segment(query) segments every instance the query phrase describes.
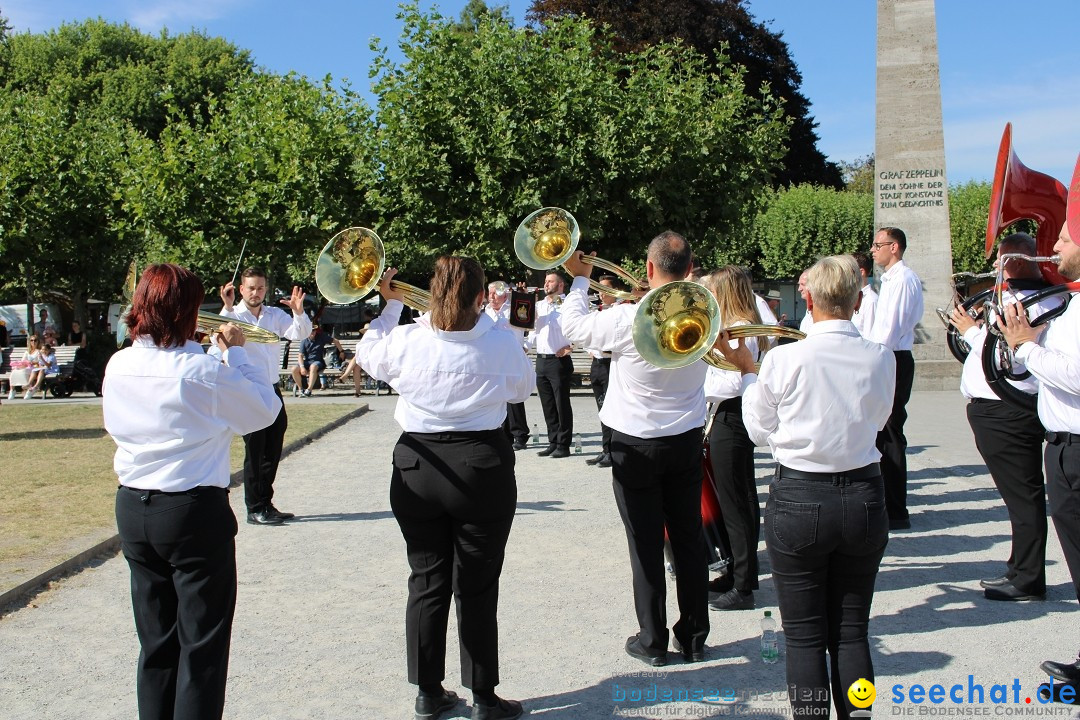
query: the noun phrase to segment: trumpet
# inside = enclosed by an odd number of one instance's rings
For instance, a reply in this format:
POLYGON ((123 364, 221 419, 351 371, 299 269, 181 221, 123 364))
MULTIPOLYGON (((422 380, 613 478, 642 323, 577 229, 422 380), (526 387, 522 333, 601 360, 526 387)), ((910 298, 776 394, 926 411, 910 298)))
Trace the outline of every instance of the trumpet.
MULTIPOLYGON (((382 276, 385 263, 385 249, 380 237, 372 230, 362 227, 349 227, 334 235, 323 248, 316 262, 316 283, 321 294, 335 304, 349 304, 366 296, 378 283, 382 276)), ((424 313, 429 309, 431 302, 431 293, 393 279, 390 284, 391 289, 403 291, 405 304, 424 313)))
MULTIPOLYGON (((529 268, 536 270, 548 270, 562 265, 577 248, 580 238, 580 228, 575 218, 568 211, 554 207, 544 207, 528 215, 519 225, 515 233, 514 248, 518 259, 529 268)), ((632 289, 648 290, 647 284, 617 265, 606 260, 590 256, 583 256, 582 261, 610 272, 625 280, 632 289)), ((634 294, 605 287, 590 278, 589 285, 594 291, 608 294, 626 300, 638 300, 634 294)))
POLYGON ((635 347, 644 360, 657 367, 668 369, 684 367, 700 359, 713 367, 724 370, 738 370, 714 346, 721 332, 726 331, 732 339, 756 337, 782 337, 802 340, 806 335, 798 330, 781 326, 750 324, 721 329, 719 307, 711 292, 697 283, 686 281, 675 281, 652 290, 639 302, 632 327, 632 336, 635 347))

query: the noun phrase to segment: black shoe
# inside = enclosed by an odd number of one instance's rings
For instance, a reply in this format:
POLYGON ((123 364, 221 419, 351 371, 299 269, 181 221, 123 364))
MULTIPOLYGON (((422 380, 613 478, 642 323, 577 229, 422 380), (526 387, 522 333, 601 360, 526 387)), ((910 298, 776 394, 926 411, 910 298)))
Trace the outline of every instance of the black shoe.
POLYGON ((561 458, 568 457, 570 454, 568 447, 558 446, 554 451, 550 453, 550 457, 555 458, 561 458))
POLYGON ((438 717, 444 712, 454 707, 459 701, 458 695, 452 691, 444 690, 441 695, 428 695, 421 693, 417 695, 415 702, 415 720, 433 720, 438 717))
POLYGON ((513 451, 518 451, 523 450, 527 448, 527 442, 523 442, 518 440, 514 440, 512 444, 513 451))
POLYGON ((498 697, 495 705, 485 705, 478 703, 474 703, 471 716, 472 720, 514 720, 523 714, 523 708, 520 702, 513 700, 505 700, 498 697))
POLYGON ((1045 661, 1040 664, 1040 668, 1050 676, 1063 682, 1071 684, 1076 684, 1080 683, 1080 659, 1071 663, 1061 663, 1053 661, 1045 661))
POLYGON ((1027 592, 1017 588, 1009 582, 1003 585, 995 587, 989 587, 984 589, 984 595, 986 599, 1000 601, 1041 601, 1045 600, 1045 593, 1040 594, 1027 592))
POLYGON ((605 468, 612 466, 612 459, 610 453, 603 453, 600 459, 597 464, 598 467, 605 468))
POLYGON ((902 518, 889 518, 889 530, 903 530, 912 528, 911 523, 908 517, 902 518))
POLYGON ((247 516, 247 523, 255 525, 282 525, 284 521, 282 518, 272 514, 266 510, 256 512, 249 512, 247 516))
POLYGON ((653 654, 647 651, 642 645, 638 634, 628 638, 625 645, 625 649, 627 654, 640 660, 651 666, 656 667, 667 665, 667 655, 666 650, 658 654, 653 654))
POLYGON ((704 647, 696 651, 692 651, 684 646, 676 636, 672 635, 672 646, 675 651, 681 653, 686 662, 703 662, 705 659, 704 647))
POLYGON ((993 578, 981 579, 979 583, 981 587, 985 588, 998 587, 1011 583, 1008 574, 993 578))
POLYGON ((590 458, 585 461, 587 465, 597 465, 604 456, 604 452, 602 452, 590 458))
POLYGON ((267 508, 267 513, 271 515, 279 518, 284 521, 285 520, 293 519, 295 516, 295 514, 288 512, 283 512, 279 510, 271 504, 267 508))
POLYGON ((728 573, 717 577, 709 581, 708 585, 709 597, 709 601, 718 599, 718 597, 713 597, 721 595, 731 590, 734 585, 733 575, 729 571, 728 573))
POLYGON ((555 444, 550 445, 544 450, 537 452, 538 456, 545 457, 552 455, 556 451, 557 447, 555 444))
POLYGON ((720 596, 714 600, 710 599, 709 604, 711 609, 719 611, 753 609, 755 606, 755 602, 753 592, 743 592, 733 588, 720 596))

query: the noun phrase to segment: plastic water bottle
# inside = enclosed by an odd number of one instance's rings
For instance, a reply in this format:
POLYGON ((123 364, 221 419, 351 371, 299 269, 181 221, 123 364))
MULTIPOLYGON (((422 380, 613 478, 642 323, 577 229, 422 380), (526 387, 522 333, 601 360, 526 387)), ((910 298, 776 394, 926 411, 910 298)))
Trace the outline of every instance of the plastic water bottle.
POLYGON ((536 445, 540 444, 540 440, 538 428, 538 424, 534 422, 532 430, 532 442, 536 445))
POLYGON ((778 662, 779 656, 778 643, 776 631, 776 622, 772 617, 771 611, 766 610, 761 621, 761 626, 762 630, 760 643, 761 647, 761 656, 764 663, 769 664, 774 664, 778 662))
POLYGON ((574 439, 574 450, 575 454, 581 454, 583 449, 581 435, 579 434, 575 434, 574 439))

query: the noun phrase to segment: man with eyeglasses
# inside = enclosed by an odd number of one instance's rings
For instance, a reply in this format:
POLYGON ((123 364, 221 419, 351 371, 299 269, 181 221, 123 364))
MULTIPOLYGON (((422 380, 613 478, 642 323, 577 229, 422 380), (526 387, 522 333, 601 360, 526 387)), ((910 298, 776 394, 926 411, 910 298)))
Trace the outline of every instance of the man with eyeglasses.
POLYGON ((878 433, 876 446, 882 455, 881 466, 890 531, 911 528, 907 506, 906 489, 907 482, 905 422, 907 418, 906 405, 910 397, 914 376, 914 362, 912 354, 915 327, 923 315, 923 301, 921 281, 914 271, 904 263, 903 256, 907 246, 906 235, 897 227, 882 227, 876 234, 871 247, 871 254, 875 264, 882 268, 881 285, 873 324, 866 338, 884 345, 893 352, 896 360, 896 377, 892 412, 884 428, 878 433))

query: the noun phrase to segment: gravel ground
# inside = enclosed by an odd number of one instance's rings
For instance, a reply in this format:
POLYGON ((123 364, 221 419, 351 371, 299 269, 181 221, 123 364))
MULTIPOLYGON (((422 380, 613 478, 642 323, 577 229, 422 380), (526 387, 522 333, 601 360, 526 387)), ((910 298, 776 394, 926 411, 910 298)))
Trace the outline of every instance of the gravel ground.
MULTIPOLYGON (((403 631, 407 573, 404 546, 387 501, 391 451, 399 430, 392 417, 396 397, 365 397, 373 410, 290 456, 281 465, 275 504, 299 516, 285 528, 241 525, 237 541, 240 584, 226 708, 228 718, 410 718, 415 689, 406 682, 403 631)), ((572 400, 585 447, 583 456, 555 460, 537 457, 533 448, 516 454, 520 504, 507 550, 500 607, 502 696, 521 699, 530 715, 567 720, 624 716, 687 718, 752 714, 768 718, 788 717, 783 665, 763 665, 757 650, 762 609, 777 611, 765 546, 760 547, 763 574, 757 610, 714 613, 706 663, 687 665, 673 653, 669 667, 651 669, 623 653, 624 639, 635 631, 625 537, 612 498, 609 472, 583 464, 600 443, 594 401, 584 393, 572 400), (638 701, 639 694, 728 691, 737 696, 734 703, 638 701)), ((1054 533, 1048 545, 1048 600, 1043 603, 993 603, 983 599, 977 580, 1001 573, 1010 548, 1007 516, 974 448, 959 393, 914 393, 908 425, 912 530, 893 535, 880 574, 871 628, 878 691, 877 716, 968 713, 1070 716, 1070 708, 1035 702, 1041 659, 1072 659, 1077 650, 1076 602, 1054 533), (893 703, 893 685, 962 685, 965 704, 893 703), (968 683, 983 684, 987 702, 979 709, 966 704, 968 683), (1008 705, 992 704, 991 685, 1008 685, 1008 705), (1013 682, 1019 683, 1019 703, 1013 702, 1013 682)), ((128 571, 122 557, 112 557, 53 584, 26 606, 0 618, 0 718, 135 718, 134 665, 138 652, 128 596, 128 571)), ((468 697, 460 684, 452 616, 445 685, 468 697)), ((771 464, 768 453, 758 452, 757 467, 763 502, 771 464)), ((536 397, 528 403, 529 422, 543 422, 536 397)), ((233 508, 242 516, 242 492, 232 493, 233 508)), ((465 703, 444 717, 469 717, 465 703)))

